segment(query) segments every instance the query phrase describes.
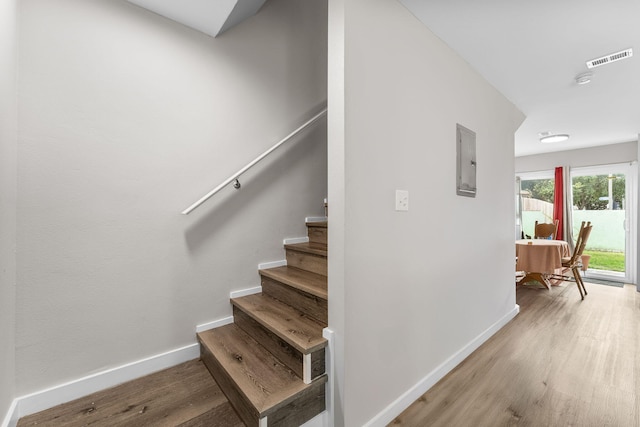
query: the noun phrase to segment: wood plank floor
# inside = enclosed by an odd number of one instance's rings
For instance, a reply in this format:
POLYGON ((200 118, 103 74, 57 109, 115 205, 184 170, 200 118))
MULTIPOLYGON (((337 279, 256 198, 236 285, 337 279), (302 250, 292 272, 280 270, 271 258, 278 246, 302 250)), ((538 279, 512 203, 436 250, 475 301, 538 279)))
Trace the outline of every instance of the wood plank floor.
POLYGON ((20 419, 17 427, 40 426, 67 426, 122 427, 126 426, 199 427, 245 427, 201 361, 193 360, 174 367, 85 397, 20 419))
POLYGON ((389 426, 564 426, 610 426, 629 427, 640 426, 640 295, 632 284, 621 288, 586 283, 588 294, 582 302, 575 283, 565 283, 550 290, 524 286, 517 289, 517 302, 520 306, 520 314, 394 420, 389 426))
MULTIPOLYGON (((586 283, 589 294, 582 303, 574 283, 564 283, 549 290, 533 287, 520 287, 517 291, 517 302, 521 308, 520 314, 392 422, 391 426, 616 426, 623 427, 640 426, 640 295, 631 284, 621 288, 586 283)), ((195 360, 21 419, 17 427, 38 426, 124 426, 239 427, 243 425, 202 363, 195 360)))

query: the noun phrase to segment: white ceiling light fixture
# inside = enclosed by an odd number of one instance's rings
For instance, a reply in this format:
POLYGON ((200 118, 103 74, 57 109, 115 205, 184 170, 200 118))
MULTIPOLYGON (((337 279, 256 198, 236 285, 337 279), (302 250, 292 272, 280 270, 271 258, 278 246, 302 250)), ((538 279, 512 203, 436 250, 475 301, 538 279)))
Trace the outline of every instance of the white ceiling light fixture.
POLYGON ((633 56, 633 52, 632 48, 606 55, 605 56, 587 61, 586 64, 589 69, 597 67, 619 61, 625 59, 631 58, 633 56))
POLYGON ((570 136, 567 134, 553 134, 550 132, 541 132, 540 134, 539 132, 540 142, 543 143, 553 143, 560 142, 568 140, 570 136))
POLYGON ((580 74, 575 77, 575 80, 578 85, 584 85, 590 83, 593 76, 593 74, 589 72, 585 72, 580 74))

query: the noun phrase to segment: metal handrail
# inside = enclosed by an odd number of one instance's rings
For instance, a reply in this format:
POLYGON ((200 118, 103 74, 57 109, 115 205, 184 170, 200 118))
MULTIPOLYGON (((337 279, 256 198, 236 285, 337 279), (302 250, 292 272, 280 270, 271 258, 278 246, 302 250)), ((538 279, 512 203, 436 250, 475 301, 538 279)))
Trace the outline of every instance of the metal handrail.
POLYGON ((204 196, 180 213, 186 215, 190 213, 230 183, 235 181, 235 188, 240 188, 240 184, 238 180, 238 177, 248 170, 272 152, 292 138, 300 132, 315 122, 321 117, 327 113, 327 108, 324 109, 284 138, 252 161, 232 175, 204 196))

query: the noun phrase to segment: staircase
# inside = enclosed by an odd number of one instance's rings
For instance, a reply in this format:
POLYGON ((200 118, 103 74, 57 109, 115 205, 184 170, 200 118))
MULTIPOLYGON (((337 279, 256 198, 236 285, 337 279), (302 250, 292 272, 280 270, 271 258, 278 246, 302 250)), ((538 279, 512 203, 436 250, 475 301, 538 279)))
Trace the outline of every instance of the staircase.
POLYGON ((327 222, 307 222, 308 243, 285 244, 287 266, 260 270, 262 293, 231 299, 235 323, 198 334, 202 360, 246 425, 250 427, 299 426, 325 410, 325 349, 327 342, 322 336, 322 329, 327 326, 327 222))

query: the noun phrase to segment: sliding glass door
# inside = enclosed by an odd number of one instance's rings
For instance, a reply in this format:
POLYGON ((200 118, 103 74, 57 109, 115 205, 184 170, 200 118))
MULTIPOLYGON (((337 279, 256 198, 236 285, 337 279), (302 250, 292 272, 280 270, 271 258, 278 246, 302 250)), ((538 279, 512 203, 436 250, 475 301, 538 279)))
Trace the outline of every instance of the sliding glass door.
POLYGON ((635 224, 635 173, 630 164, 617 164, 584 168, 575 168, 571 170, 572 222, 574 240, 577 235, 582 221, 590 221, 593 226, 584 254, 583 260, 588 263, 586 277, 590 277, 625 282, 635 280, 635 238, 631 232, 631 224, 635 224))

